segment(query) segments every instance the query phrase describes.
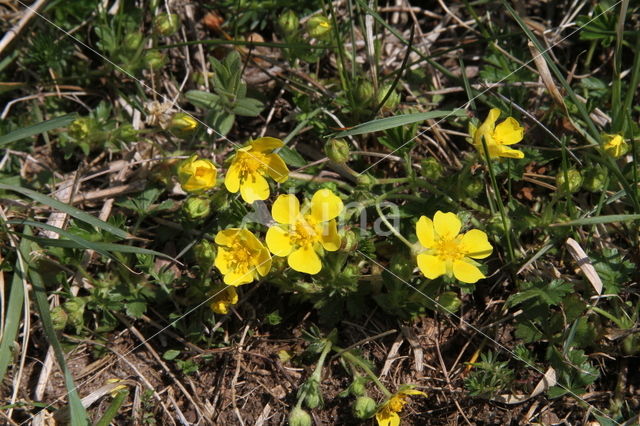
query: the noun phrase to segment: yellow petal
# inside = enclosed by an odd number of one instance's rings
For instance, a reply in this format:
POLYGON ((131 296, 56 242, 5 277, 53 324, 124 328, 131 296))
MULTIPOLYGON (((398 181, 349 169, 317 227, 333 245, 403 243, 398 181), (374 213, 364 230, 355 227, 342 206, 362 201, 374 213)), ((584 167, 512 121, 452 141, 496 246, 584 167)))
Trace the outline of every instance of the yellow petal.
POLYGON ((310 245, 307 245, 299 248, 291 253, 288 258, 288 263, 291 268, 299 272, 307 273, 313 275, 321 271, 322 265, 320 259, 317 254, 310 245))
POLYGON ((509 117, 496 126, 493 136, 495 140, 498 144, 507 145, 511 145, 522 141, 524 134, 524 128, 520 125, 518 121, 511 117, 509 117))
POLYGON ((445 239, 452 239, 457 236, 461 228, 461 223, 456 214, 450 212, 448 213, 444 213, 440 211, 436 211, 433 221, 435 233, 439 236, 445 239))
POLYGON ((259 274, 264 277, 269 273, 271 267, 272 261, 271 257, 268 250, 263 247, 258 253, 256 260, 256 269, 259 274))
POLYGON ((446 273, 446 265, 444 261, 437 257, 432 255, 424 254, 425 253, 417 255, 417 262, 419 270, 423 273, 423 275, 429 279, 434 279, 446 273))
POLYGON ((267 174, 277 182, 281 183, 285 182, 288 178, 289 171, 286 165, 282 159, 278 154, 266 154, 267 164, 267 174))
POLYGON ((239 165, 235 162, 233 162, 227 171, 224 182, 225 186, 229 192, 233 193, 237 193, 240 187, 240 169, 239 165))
POLYGON ((231 286, 237 286, 248 283, 252 282, 255 278, 255 269, 240 270, 236 270, 230 271, 224 275, 224 283, 231 286))
POLYGON ((215 266, 223 275, 228 273, 230 268, 228 263, 227 260, 227 254, 228 250, 223 247, 222 247, 218 250, 214 263, 215 266))
POLYGON ((335 220, 331 220, 323 227, 321 237, 321 243, 325 250, 330 251, 337 251, 340 247, 341 243, 341 239, 339 235, 338 235, 336 222, 335 220))
POLYGON ((277 226, 273 226, 268 229, 266 236, 266 243, 268 248, 274 255, 283 257, 288 256, 291 252, 293 248, 290 239, 289 235, 286 231, 281 228, 277 226))
POLYGON ((460 244, 461 244, 460 249, 464 252, 466 256, 478 259, 482 259, 487 257, 492 253, 493 247, 488 241, 487 235, 485 232, 475 229, 469 231, 462 236, 460 244))
POLYGON ((485 278, 481 271, 474 265, 468 262, 462 260, 458 260, 453 263, 453 273, 455 278, 465 283, 474 283, 481 279, 485 278))
POLYGON ((256 172, 247 177, 247 179, 241 184, 240 189, 241 195, 244 201, 250 204, 257 200, 266 200, 269 196, 270 192, 268 183, 264 177, 256 172))
POLYGON ((296 222, 300 213, 300 204, 296 196, 292 194, 285 194, 278 196, 272 207, 272 215, 275 221, 282 224, 292 224, 296 222))
POLYGON ((409 395, 421 395, 426 396, 426 393, 413 389, 406 389, 399 392, 398 393, 398 394, 409 395))
POLYGON ((398 414, 392 411, 388 410, 383 410, 376 413, 376 419, 379 426, 400 426, 400 418, 398 414))
POLYGON ((218 232, 216 235, 214 240, 216 244, 224 246, 230 245, 232 241, 236 238, 240 230, 241 229, 235 228, 230 228, 218 232))
POLYGON ((416 225, 416 233, 420 243, 423 247, 427 248, 431 248, 434 244, 434 228, 432 220, 425 216, 421 216, 416 225))
POLYGON ((324 222, 336 218, 342 211, 344 206, 342 200, 329 189, 320 189, 314 194, 311 201, 311 216, 319 222, 324 222))
POLYGON ((250 142, 252 150, 264 153, 284 146, 284 142, 279 139, 271 137, 262 137, 257 139, 250 142))
POLYGON ((495 125, 495 123, 499 117, 501 113, 501 110, 497 108, 492 108, 489 112, 489 113, 483 124, 486 124, 493 129, 495 125))
POLYGON ((487 143, 490 144, 489 136, 494 132, 495 124, 496 121, 500 115, 501 111, 498 109, 494 108, 490 110, 490 111, 484 122, 478 128, 473 135, 474 143, 478 148, 479 152, 483 153, 482 146, 482 137, 484 137, 487 143))
POLYGON ((522 151, 506 148, 502 148, 499 153, 498 156, 508 158, 520 159, 524 158, 524 154, 522 151))

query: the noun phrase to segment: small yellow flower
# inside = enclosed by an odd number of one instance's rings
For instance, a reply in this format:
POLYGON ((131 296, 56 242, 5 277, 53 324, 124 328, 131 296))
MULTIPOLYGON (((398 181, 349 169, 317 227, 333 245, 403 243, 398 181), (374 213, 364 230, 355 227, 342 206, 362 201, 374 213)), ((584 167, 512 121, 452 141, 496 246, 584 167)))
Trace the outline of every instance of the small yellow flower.
POLYGON ((425 216, 420 217, 416 226, 416 231, 420 244, 425 250, 417 256, 417 263, 420 270, 428 279, 434 279, 442 275, 454 276, 459 280, 466 283, 474 283, 485 277, 472 259, 482 259, 488 257, 492 252, 493 248, 489 242, 485 232, 475 229, 460 235, 461 223, 457 216, 453 213, 444 213, 439 211, 434 214, 433 221, 425 216))
POLYGON ((238 149, 227 172, 224 183, 228 191, 232 193, 240 192, 244 202, 251 203, 257 200, 266 200, 270 194, 268 182, 263 176, 267 175, 280 183, 287 181, 289 170, 280 156, 272 151, 285 145, 281 140, 270 137, 262 137, 250 142, 248 146, 238 149))
POLYGON ((400 418, 398 414, 404 407, 407 403, 407 398, 411 395, 420 395, 427 396, 424 392, 419 391, 408 388, 399 391, 382 404, 376 413, 376 419, 379 426, 398 426, 400 423, 400 418))
POLYGON ((501 157, 521 159, 525 154, 521 151, 512 149, 508 147, 521 141, 524 135, 524 128, 520 125, 518 121, 511 117, 507 117, 506 119, 496 126, 496 122, 501 113, 500 109, 492 108, 484 122, 477 129, 474 124, 469 123, 469 133, 473 140, 472 142, 480 154, 484 156, 485 153, 482 141, 483 137, 486 143, 490 158, 501 157))
POLYGON ((215 165, 210 160, 204 159, 198 159, 197 155, 193 155, 188 159, 181 163, 178 168, 178 179, 182 187, 182 189, 188 192, 195 192, 202 191, 213 188, 216 184, 217 172, 215 165))
POLYGON ((215 242, 219 247, 214 264, 224 276, 224 283, 231 286, 237 286, 251 282, 268 273, 271 267, 271 256, 266 248, 253 233, 245 229, 231 228, 218 232, 215 238, 215 242))
POLYGON ((612 135, 606 133, 603 137, 603 147, 605 151, 614 158, 618 158, 622 156, 628 152, 629 147, 622 135, 618 134, 612 135))
POLYGON ((232 286, 228 286, 222 291, 214 297, 212 302, 210 303, 210 307, 214 312, 219 314, 226 315, 229 311, 229 306, 234 305, 238 302, 238 295, 236 289, 232 286))
POLYGON ((288 257, 288 263, 291 268, 297 271, 310 274, 316 274, 321 271, 322 266, 318 253, 323 250, 332 251, 339 250, 342 241, 338 233, 335 219, 343 210, 343 203, 338 196, 328 189, 321 189, 314 194, 309 205, 301 212, 299 202, 295 195, 281 195, 277 198, 272 207, 272 216, 278 224, 269 228, 266 235, 266 244, 272 254, 282 257, 288 257))

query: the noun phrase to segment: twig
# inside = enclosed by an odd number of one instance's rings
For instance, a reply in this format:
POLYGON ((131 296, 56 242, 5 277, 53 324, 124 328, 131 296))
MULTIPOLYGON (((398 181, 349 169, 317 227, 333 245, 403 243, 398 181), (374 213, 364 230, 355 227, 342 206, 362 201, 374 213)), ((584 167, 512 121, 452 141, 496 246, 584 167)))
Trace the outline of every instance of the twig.
POLYGON ((36 13, 44 4, 46 0, 36 0, 31 6, 27 6, 27 10, 26 10, 24 15, 19 22, 6 32, 4 36, 0 42, 0 54, 13 40, 17 36, 36 13))

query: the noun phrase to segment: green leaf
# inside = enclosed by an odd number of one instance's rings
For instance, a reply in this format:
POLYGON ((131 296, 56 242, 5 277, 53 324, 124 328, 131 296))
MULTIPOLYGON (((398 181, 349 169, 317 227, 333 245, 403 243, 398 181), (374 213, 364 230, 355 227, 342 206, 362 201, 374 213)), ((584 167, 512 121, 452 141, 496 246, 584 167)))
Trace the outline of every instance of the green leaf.
POLYGON ((125 304, 126 312, 129 316, 136 318, 140 318, 146 312, 147 308, 146 302, 140 301, 134 301, 125 304))
POLYGON ((307 164, 303 157, 296 151, 288 147, 284 146, 277 152, 286 164, 293 167, 302 167, 307 164))
POLYGON ((448 111, 431 111, 423 113, 406 114, 375 120, 360 124, 348 130, 337 133, 334 137, 339 138, 347 136, 365 134, 380 131, 413 123, 421 122, 429 119, 433 119, 445 117, 466 117, 466 112, 460 109, 448 111))
POLYGON ((128 390, 124 389, 117 392, 115 397, 100 419, 96 422, 94 426, 109 426, 117 414, 125 399, 128 394, 128 390))
POLYGON ((162 357, 165 360, 169 360, 169 361, 174 359, 181 354, 179 350, 171 349, 165 352, 162 357))
POLYGON ((632 221, 640 220, 640 214, 619 214, 617 215, 605 215, 594 217, 583 218, 571 221, 551 224, 548 226, 577 226, 590 225, 621 222, 632 221))
POLYGON ((70 114, 41 122, 37 124, 13 131, 3 136, 0 136, 0 147, 19 140, 46 132, 58 128, 67 126, 77 118, 77 114, 70 114))
POLYGON ((36 201, 61 211, 73 217, 124 239, 132 238, 133 236, 126 232, 85 212, 74 207, 32 190, 17 186, 0 184, 0 190, 5 190, 18 192, 36 201))
POLYGON ((264 104, 260 101, 256 99, 252 98, 243 98, 237 100, 233 109, 234 113, 241 116, 245 116, 254 117, 259 115, 264 108, 264 104))
POLYGON ((220 101, 220 97, 215 94, 203 91, 197 90, 191 90, 186 92, 185 96, 189 102, 191 102, 194 106, 205 109, 210 109, 215 107, 220 101))

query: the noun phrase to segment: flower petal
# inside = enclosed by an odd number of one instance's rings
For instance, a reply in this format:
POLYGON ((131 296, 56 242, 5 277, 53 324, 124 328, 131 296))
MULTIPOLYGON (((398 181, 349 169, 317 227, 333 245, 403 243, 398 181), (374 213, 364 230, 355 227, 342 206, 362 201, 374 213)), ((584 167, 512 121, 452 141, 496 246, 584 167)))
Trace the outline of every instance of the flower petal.
POLYGON ((501 113, 500 109, 494 108, 490 110, 490 111, 484 122, 477 129, 473 135, 474 143, 478 148, 479 146, 479 151, 482 152, 482 138, 484 135, 487 144, 491 144, 487 137, 494 132, 495 127, 495 123, 501 113))
POLYGON ((436 256, 425 254, 424 253, 417 256, 417 262, 419 270, 423 273, 423 275, 429 279, 434 279, 446 273, 446 266, 445 262, 436 256))
POLYGON ((289 235, 286 231, 281 228, 277 226, 273 226, 268 229, 266 236, 266 244, 268 248, 274 255, 283 257, 289 255, 293 249, 290 239, 289 235))
POLYGON ((236 238, 240 230, 241 229, 235 228, 231 228, 222 230, 217 233, 214 240, 217 245, 226 246, 230 245, 232 241, 236 238))
POLYGON ((376 415, 376 419, 379 426, 400 426, 400 418, 398 414, 390 410, 386 410, 377 411, 376 415))
POLYGON ((215 267, 224 275, 228 273, 230 269, 227 261, 228 257, 228 250, 222 246, 218 251, 214 263, 215 267))
POLYGON ((284 146, 284 142, 279 139, 271 137, 262 137, 257 139, 250 142, 252 150, 264 153, 264 152, 271 151, 280 147, 284 146))
POLYGON ((484 274, 474 265, 466 261, 462 260, 458 260, 453 263, 453 273, 455 278, 465 283, 474 283, 481 279, 485 278, 484 274))
POLYGON ((258 173, 254 173, 249 175, 246 180, 242 182, 240 189, 241 195, 244 201, 250 204, 257 200, 266 200, 269 196, 270 192, 268 183, 264 177, 258 173))
POLYGON ((466 256, 473 258, 480 259, 486 258, 491 254, 493 249, 492 245, 488 241, 487 233, 477 229, 472 229, 463 235, 460 242, 460 250, 464 252, 466 256))
POLYGON ((493 135, 496 142, 503 145, 511 145, 522 141, 524 134, 524 129, 519 123, 519 122, 512 117, 508 117, 502 122, 496 126, 495 130, 493 135))
POLYGON ((231 286, 237 286, 248 283, 252 282, 255 278, 256 271, 252 267, 252 269, 241 270, 236 269, 231 271, 224 275, 224 283, 231 286))
POLYGON ((282 159, 278 154, 266 154, 267 164, 267 174, 277 182, 281 183, 285 182, 288 178, 289 171, 285 163, 282 159))
POLYGON ((288 258, 288 263, 291 268, 299 272, 307 273, 313 275, 321 271, 322 265, 320 259, 317 254, 311 246, 307 245, 296 250, 291 253, 288 258))
POLYGON ((339 235, 338 235, 336 222, 335 220, 331 220, 323 227, 321 237, 321 242, 324 249, 328 251, 337 251, 340 247, 341 243, 341 239, 339 235))
POLYGON ((255 266, 258 273, 262 276, 266 276, 269 272, 271 268, 272 260, 271 256, 266 248, 263 248, 259 250, 258 254, 255 260, 256 265, 255 266))
POLYGON ((434 230, 433 221, 425 216, 421 216, 416 225, 416 233, 420 243, 423 247, 428 248, 432 248, 434 244, 434 230))
POLYGON ((272 207, 272 215, 275 221, 282 224, 292 224, 296 222, 300 214, 300 204, 296 196, 292 194, 285 194, 278 196, 272 207))
POLYGON ((317 191, 316 191, 311 200, 311 216, 319 222, 324 222, 336 218, 342 211, 344 207, 342 200, 329 189, 322 189, 317 191))
POLYGON ((240 187, 240 169, 239 165, 235 162, 233 162, 227 171, 224 182, 225 186, 229 192, 233 193, 237 193, 240 187))
POLYGON ((522 151, 506 148, 502 148, 499 153, 498 156, 507 158, 511 158, 520 159, 524 158, 524 154, 522 151))
POLYGON ((456 237, 460 231, 461 227, 461 223, 459 219, 456 214, 450 212, 448 213, 444 213, 440 211, 436 211, 433 221, 435 233, 440 237, 444 239, 452 239, 456 237))

